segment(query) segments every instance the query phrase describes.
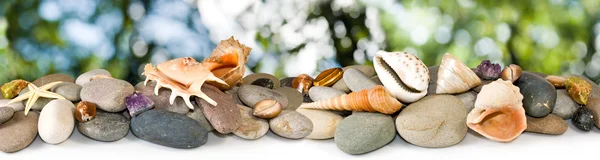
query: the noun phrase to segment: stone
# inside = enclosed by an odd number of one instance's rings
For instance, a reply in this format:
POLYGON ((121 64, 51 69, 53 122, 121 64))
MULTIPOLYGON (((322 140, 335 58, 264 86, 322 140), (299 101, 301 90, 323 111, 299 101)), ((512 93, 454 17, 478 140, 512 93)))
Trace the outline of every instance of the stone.
POLYGON ((313 124, 313 129, 311 133, 304 138, 313 139, 330 139, 334 137, 335 132, 336 128, 341 122, 344 118, 339 115, 329 111, 320 110, 304 109, 298 109, 297 112, 305 116, 310 119, 313 124))
POLYGON ((39 78, 32 82, 34 85, 39 87, 49 83, 60 81, 65 82, 75 83, 75 81, 74 77, 71 76, 66 74, 51 74, 39 78))
POLYGON ((477 93, 473 91, 468 91, 470 92, 467 92, 456 95, 455 96, 462 101, 465 105, 465 106, 467 113, 472 112, 470 111, 474 108, 474 104, 475 102, 477 97, 477 93))
POLYGON ((0 107, 0 124, 1 124, 9 120, 13 117, 14 113, 15 112, 13 108, 9 107, 0 107))
POLYGON ((241 120, 241 114, 239 111, 239 109, 231 97, 224 93, 216 87, 211 85, 206 84, 201 87, 202 92, 212 99, 217 102, 217 106, 212 105, 203 99, 196 97, 196 104, 201 107, 203 113, 216 131, 223 134, 233 133, 240 126, 241 120))
POLYGON ((552 114, 553 114, 560 117, 564 119, 570 119, 580 106, 570 97, 565 89, 558 89, 557 92, 557 99, 555 103, 555 106, 552 112, 552 114))
POLYGON ((267 99, 272 99, 277 101, 281 104, 284 109, 288 106, 289 102, 285 96, 273 90, 258 86, 252 85, 243 85, 239 88, 238 92, 238 96, 243 103, 247 106, 252 108, 260 101, 267 99))
POLYGON ((255 85, 265 87, 271 89, 276 89, 280 87, 281 85, 281 83, 279 79, 278 79, 274 76, 270 74, 264 73, 255 73, 247 76, 242 79, 242 85, 255 85))
POLYGON ((27 116, 25 116, 23 111, 19 111, 14 113, 13 117, 8 121, 0 125, 0 151, 8 153, 13 153, 21 150, 25 148, 33 142, 37 136, 38 130, 38 124, 39 114, 36 112, 29 112, 27 116))
POLYGON ((71 101, 75 102, 76 101, 80 101, 80 92, 82 88, 83 87, 74 83, 66 82, 64 82, 52 88, 51 91, 56 93, 62 96, 68 100, 71 101))
POLYGON ((132 117, 138 115, 143 112, 149 110, 153 108, 154 104, 149 98, 140 93, 136 93, 138 92, 126 97, 126 103, 127 109, 129 113, 132 117))
POLYGON ((50 144, 58 144, 63 142, 67 140, 73 132, 75 123, 73 112, 75 107, 71 101, 65 100, 60 99, 58 100, 54 100, 48 103, 42 110, 39 117, 38 127, 38 131, 41 139, 50 144))
POLYGON ((274 91, 281 94, 285 96, 288 101, 288 104, 286 108, 284 109, 291 110, 296 110, 303 102, 304 101, 303 96, 300 92, 295 89, 288 87, 279 87, 281 88, 274 89, 274 91))
POLYGON ((354 155, 367 153, 383 147, 392 141, 395 137, 396 132, 394 128, 394 122, 391 116, 378 113, 360 112, 356 112, 345 118, 336 128, 334 139, 335 143, 339 149, 346 153, 354 155))
POLYGON ((483 87, 484 86, 494 81, 490 80, 483 80, 481 81, 482 83, 480 85, 472 89, 474 92, 479 93, 483 87))
POLYGON ((240 126, 233 133, 237 136, 244 139, 253 140, 258 139, 264 136, 269 130, 269 124, 267 120, 262 119, 252 116, 252 109, 248 107, 241 105, 237 105, 240 110, 242 118, 240 126))
POLYGON ((283 78, 279 80, 280 82, 280 87, 288 87, 293 88, 292 84, 293 80, 294 79, 297 77, 285 77, 287 78, 283 78))
POLYGON ((536 118, 544 117, 552 112, 554 108, 556 100, 557 95, 556 90, 552 84, 543 78, 528 72, 524 72, 522 75, 515 83, 520 89, 520 93, 524 96, 523 102, 523 106, 527 115, 536 118))
POLYGON ((600 98, 592 98, 588 100, 588 105, 584 107, 587 108, 591 111, 593 117, 593 121, 596 127, 600 129, 600 98))
POLYGON ((430 66, 432 67, 428 67, 430 80, 429 83, 427 94, 427 96, 436 94, 437 82, 437 78, 439 67, 440 66, 430 66))
MULTIPOLYGON (((54 99, 52 99, 43 97, 39 97, 36 102, 32 105, 31 109, 37 111, 41 111, 46 104, 47 104, 54 99)), ((20 91, 19 95, 22 95, 28 92, 29 90, 30 89, 26 88, 20 91)), ((22 106, 25 106, 26 106, 27 100, 24 100, 20 102, 22 106)), ((24 111, 24 107, 23 108, 24 111)))
POLYGON ((307 136, 311 133, 313 129, 313 125, 310 119, 303 115, 295 111, 283 110, 280 115, 270 120, 269 119, 269 124, 270 128, 275 134, 285 138, 292 139, 299 139, 303 138, 307 136))
POLYGON ((368 89, 372 87, 378 85, 369 78, 371 77, 366 75, 358 69, 350 68, 346 70, 345 69, 343 77, 344 81, 349 89, 354 92, 356 92, 360 91, 364 89, 368 89))
POLYGON ((198 122, 201 126, 201 127, 210 132, 211 131, 215 130, 214 129, 202 111, 202 109, 196 105, 195 104, 194 110, 187 113, 186 116, 193 119, 198 122))
POLYGON ((75 119, 79 121, 80 122, 86 122, 95 118, 96 114, 96 105, 93 103, 85 101, 81 101, 83 102, 79 102, 76 107, 74 113, 75 119))
POLYGON ((535 118, 527 116, 527 127, 525 131, 528 132, 553 135, 560 135, 564 133, 568 129, 568 125, 567 122, 560 117, 552 114, 549 114, 548 116, 541 118, 535 118))
POLYGON ((347 66, 343 68, 342 67, 343 71, 347 71, 348 69, 352 68, 356 69, 360 71, 365 75, 368 77, 372 77, 376 74, 375 70, 372 66, 362 65, 350 65, 352 66, 347 66))
POLYGON ((9 82, 2 85, 0 86, 2 95, 1 97, 8 99, 10 99, 14 98, 18 95, 20 91, 28 86, 29 82, 26 81, 21 79, 16 79, 18 80, 13 80, 9 82))
POLYGON ((349 88, 347 86, 342 76, 342 79, 338 80, 335 84, 331 86, 331 88, 337 89, 347 93, 351 92, 349 88))
POLYGON ((594 119, 595 117, 592 111, 587 107, 580 107, 574 114, 571 120, 575 127, 583 131, 589 131, 592 129, 595 124, 594 123, 594 119))
POLYGON ((466 135, 468 128, 466 123, 467 113, 464 102, 452 95, 431 95, 409 105, 400 112, 396 119, 396 127, 399 134, 406 141, 414 145, 431 148, 437 148, 453 146, 461 142, 466 135))
POLYGON ((119 79, 101 78, 102 79, 97 79, 87 83, 82 87, 81 92, 81 101, 88 101, 96 104, 99 109, 109 112, 120 112, 126 109, 126 97, 134 93, 135 90, 133 86, 126 81, 120 80, 119 79))
POLYGON ((320 101, 325 100, 346 94, 345 92, 334 88, 329 87, 315 86, 316 87, 312 87, 309 91, 309 94, 310 98, 314 101, 320 101))
POLYGON ((15 103, 9 104, 7 103, 11 100, 9 99, 0 99, 0 107, 8 107, 13 108, 13 109, 15 112, 20 111, 24 111, 24 107, 23 103, 15 103))
POLYGON ((370 78, 372 79, 371 80, 377 84, 379 85, 383 85, 383 84, 379 78, 378 76, 374 76, 370 78))
POLYGON ((111 77, 111 73, 106 70, 102 69, 95 69, 86 72, 80 75, 75 81, 75 83, 81 86, 82 86, 91 81, 92 77, 97 76, 106 76, 111 77))
POLYGON ((237 104, 244 105, 244 104, 239 98, 237 94, 237 93, 239 89, 239 87, 237 86, 235 86, 230 89, 231 90, 224 91, 225 93, 232 97, 232 98, 235 102, 237 104))
POLYGON ((187 149, 199 147, 207 142, 208 138, 208 132, 203 128, 194 120, 184 115, 167 111, 168 110, 161 110, 153 109, 143 113, 131 119, 131 131, 136 137, 149 142, 161 145, 174 148, 187 149))
POLYGON ((122 114, 118 113, 111 113, 102 111, 98 111, 95 118, 89 121, 85 122, 80 122, 76 125, 80 133, 85 136, 96 141, 109 142, 117 141, 123 138, 129 133, 130 125, 130 120, 122 114))
POLYGON ((157 109, 165 109, 165 110, 181 114, 185 114, 189 112, 190 110, 185 103, 185 101, 180 97, 176 97, 176 98, 173 104, 170 104, 169 99, 171 94, 171 90, 167 88, 163 88, 159 89, 159 91, 158 95, 154 95, 154 90, 156 83, 155 81, 151 81, 146 84, 145 86, 143 82, 138 83, 135 87, 135 91, 142 94, 147 97, 151 99, 154 103, 154 108, 157 109))

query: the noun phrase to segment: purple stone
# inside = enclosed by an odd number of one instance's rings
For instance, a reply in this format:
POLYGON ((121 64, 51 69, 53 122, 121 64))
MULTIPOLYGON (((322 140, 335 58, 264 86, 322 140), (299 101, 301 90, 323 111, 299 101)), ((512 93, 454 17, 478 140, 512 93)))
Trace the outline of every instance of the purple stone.
POLYGON ((501 69, 500 65, 496 63, 492 63, 488 60, 483 60, 477 67, 477 75, 481 78, 485 80, 494 80, 498 79, 502 70, 501 69))
POLYGON ((126 105, 129 112, 129 113, 132 117, 137 115, 145 111, 152 109, 154 105, 154 103, 152 100, 140 93, 137 92, 127 97, 126 98, 126 105))

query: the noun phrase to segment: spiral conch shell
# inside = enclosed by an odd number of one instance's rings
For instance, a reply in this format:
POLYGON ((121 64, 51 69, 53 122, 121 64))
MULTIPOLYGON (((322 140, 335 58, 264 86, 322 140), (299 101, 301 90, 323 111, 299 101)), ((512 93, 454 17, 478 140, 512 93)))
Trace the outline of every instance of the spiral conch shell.
POLYGON ((436 93, 441 94, 450 93, 448 94, 461 93, 467 91, 472 88, 479 86, 481 84, 481 80, 472 70, 459 60, 447 53, 443 57, 441 64, 438 71, 438 75, 436 93))
POLYGON ((245 65, 247 62, 247 57, 249 56, 251 49, 233 38, 233 36, 226 40, 222 40, 219 44, 213 51, 211 55, 202 61, 202 64, 216 76, 226 82, 229 86, 217 86, 218 88, 223 90, 227 90, 240 83, 245 72, 245 65))
POLYGON ((403 52, 394 52, 378 51, 373 59, 374 67, 382 84, 399 100, 406 103, 411 103, 420 99, 426 95, 430 78, 428 69, 420 59, 414 55, 403 52))
POLYGON ((514 86, 511 81, 505 81, 499 78, 498 80, 484 86, 477 97, 474 108, 467 116, 467 126, 473 130, 492 140, 502 142, 510 142, 519 136, 527 127, 525 112, 522 102, 523 98, 518 87, 514 86))
POLYGON ((385 114, 392 114, 396 112, 401 109, 402 105, 391 93, 386 90, 386 88, 380 85, 378 85, 371 88, 362 90, 358 92, 353 92, 349 94, 343 95, 325 100, 309 103, 305 103, 299 107, 301 108, 310 109, 323 109, 336 110, 355 111, 378 112, 385 114))
POLYGON ((189 57, 175 59, 159 64, 154 68, 151 63, 146 65, 142 74, 146 76, 144 83, 145 86, 150 80, 156 81, 156 86, 154 90, 155 94, 158 95, 159 89, 163 87, 171 89, 172 93, 169 100, 171 105, 175 102, 175 98, 179 96, 183 98, 187 106, 191 109, 195 108, 190 101, 190 96, 197 96, 216 106, 217 103, 201 91, 201 87, 205 82, 224 86, 228 86, 227 83, 216 77, 205 67, 194 59, 189 57))

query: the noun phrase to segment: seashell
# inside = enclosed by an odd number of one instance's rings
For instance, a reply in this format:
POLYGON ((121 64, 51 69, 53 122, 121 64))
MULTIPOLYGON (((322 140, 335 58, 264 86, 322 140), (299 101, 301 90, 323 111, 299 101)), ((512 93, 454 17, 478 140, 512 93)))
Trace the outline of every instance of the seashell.
POLYGON ((227 83, 213 75, 205 66, 199 63, 194 59, 190 57, 181 58, 175 59, 159 64, 155 68, 150 64, 146 65, 142 74, 146 76, 144 83, 145 86, 150 80, 156 81, 155 91, 155 95, 158 95, 159 88, 165 87, 171 89, 172 91, 169 101, 171 105, 175 102, 175 98, 179 96, 183 98, 187 106, 192 110, 194 107, 190 100, 190 96, 197 96, 216 106, 217 103, 201 91, 201 87, 205 82, 213 84, 217 84, 220 86, 228 87, 227 83))
POLYGON ((211 55, 202 61, 202 64, 216 76, 226 82, 228 86, 217 85, 218 88, 222 90, 228 90, 234 86, 240 83, 245 72, 245 64, 247 63, 247 59, 252 49, 240 43, 232 37, 226 40, 222 40, 213 51, 211 55))
POLYGON ((428 68, 425 65, 419 58, 414 55, 403 52, 394 52, 378 51, 373 59, 374 67, 382 84, 389 90, 389 92, 402 102, 409 103, 415 102, 423 97, 427 94, 428 85, 430 80, 428 68))
POLYGON ((310 109, 325 109, 332 110, 355 111, 378 112, 386 114, 392 114, 396 112, 401 109, 402 105, 384 86, 378 85, 369 89, 365 89, 358 92, 352 92, 352 93, 335 97, 325 100, 309 103, 305 103, 299 107, 301 108, 310 109))
POLYGON ((294 88, 305 95, 308 94, 309 89, 311 88, 314 82, 314 80, 310 75, 304 74, 302 74, 292 80, 292 88, 294 88))
POLYGON ((438 71, 438 75, 436 93, 441 94, 450 93, 448 94, 461 93, 467 91, 472 88, 479 86, 481 84, 481 80, 472 70, 459 60, 454 57, 450 54, 446 53, 443 57, 441 64, 438 71))
POLYGON ((342 79, 343 73, 344 72, 342 68, 330 68, 320 73, 314 80, 313 86, 326 86, 328 87, 331 86, 341 79, 342 79))
POLYGON ((567 79, 563 77, 551 75, 550 75, 545 78, 545 79, 551 83, 555 88, 565 88, 565 84, 567 79))
POLYGON ((504 80, 508 80, 514 82, 519 79, 519 78, 522 74, 522 70, 520 66, 513 64, 508 65, 510 66, 505 67, 501 73, 501 78, 504 80))
POLYGON ((527 127, 525 112, 522 102, 523 98, 518 87, 514 86, 511 81, 505 81, 500 79, 483 87, 476 100, 474 108, 467 116, 467 126, 487 138, 495 141, 504 142, 510 142, 519 136, 527 127))

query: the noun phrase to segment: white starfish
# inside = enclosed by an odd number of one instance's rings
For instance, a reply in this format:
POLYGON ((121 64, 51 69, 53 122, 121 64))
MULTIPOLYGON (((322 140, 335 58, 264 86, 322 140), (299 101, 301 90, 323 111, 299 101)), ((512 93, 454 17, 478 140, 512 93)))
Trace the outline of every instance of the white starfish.
POLYGON ((58 94, 52 92, 46 91, 53 87, 63 82, 59 81, 56 82, 49 83, 40 87, 35 86, 31 83, 28 84, 28 89, 30 90, 26 93, 15 98, 8 102, 8 104, 10 104, 22 101, 26 99, 28 99, 25 110, 25 114, 26 116, 33 105, 37 101, 39 97, 53 98, 60 99, 65 99, 65 98, 58 94))

